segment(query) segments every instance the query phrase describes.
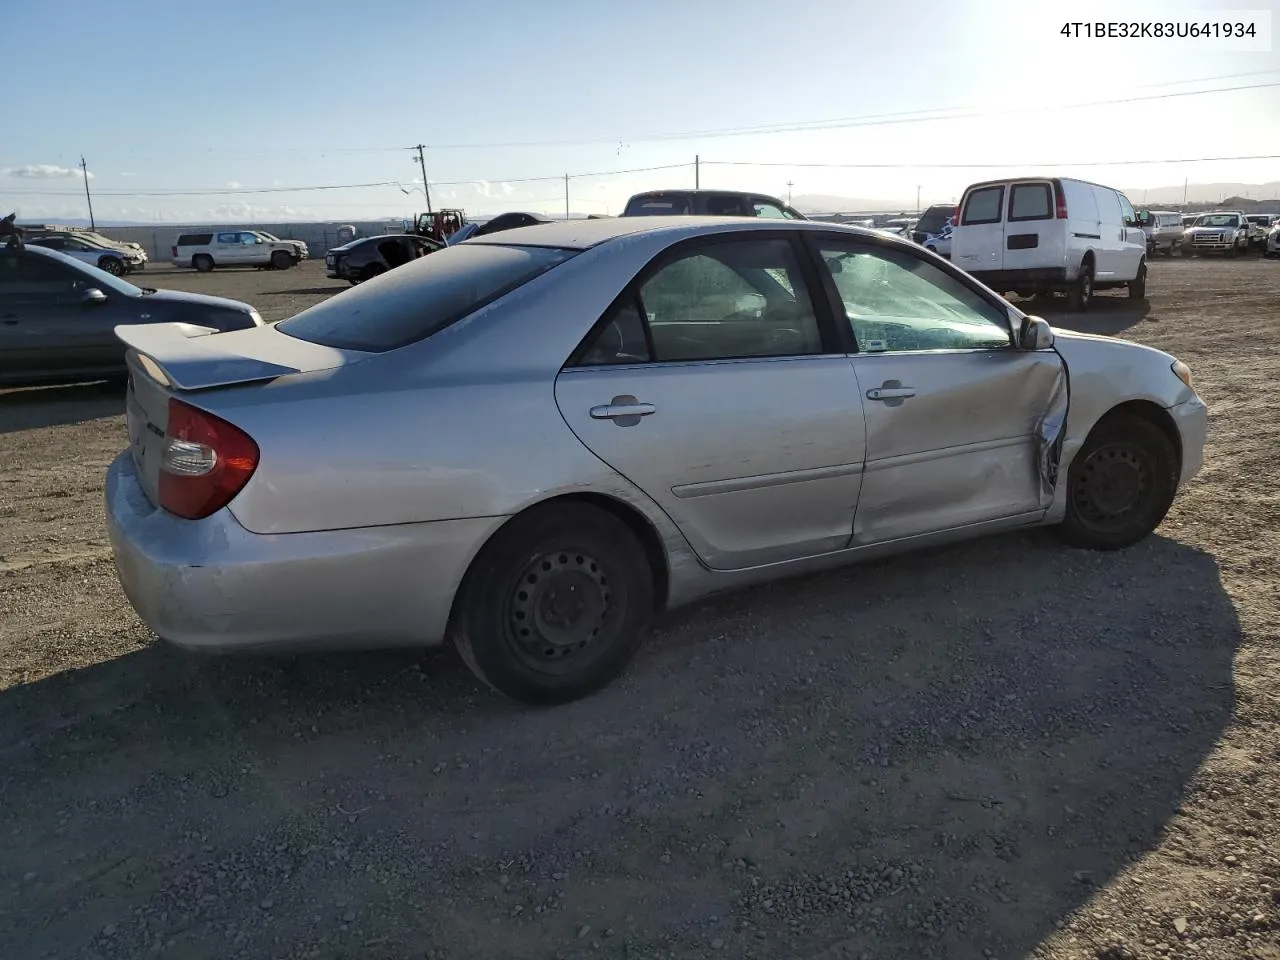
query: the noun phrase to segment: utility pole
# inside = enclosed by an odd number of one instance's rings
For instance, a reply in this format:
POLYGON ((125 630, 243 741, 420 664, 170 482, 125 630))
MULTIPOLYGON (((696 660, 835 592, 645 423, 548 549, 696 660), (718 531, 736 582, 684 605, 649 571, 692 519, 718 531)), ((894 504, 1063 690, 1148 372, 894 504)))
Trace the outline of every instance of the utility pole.
POLYGON ((695 154, 695 189, 700 189, 700 156, 695 154))
POLYGON ((425 145, 421 143, 410 149, 416 150, 418 163, 420 167, 426 201, 427 213, 429 214, 433 212, 432 210, 426 171, 424 155, 425 145))
POLYGON ((787 197, 787 201, 789 207, 792 202, 792 192, 793 182, 789 179, 786 184, 788 188, 787 197))
POLYGON ((565 192, 565 217, 567 221, 570 216, 569 182, 570 178, 566 171, 564 176, 565 192))
POLYGON ((919 216, 921 208, 920 202, 921 190, 921 185, 917 185, 917 195, 916 212, 917 216, 919 216))
POLYGON ((84 182, 86 197, 91 224, 91 230, 96 230, 96 224, 93 211, 88 181, 87 163, 83 155, 81 156, 81 165, 84 182))

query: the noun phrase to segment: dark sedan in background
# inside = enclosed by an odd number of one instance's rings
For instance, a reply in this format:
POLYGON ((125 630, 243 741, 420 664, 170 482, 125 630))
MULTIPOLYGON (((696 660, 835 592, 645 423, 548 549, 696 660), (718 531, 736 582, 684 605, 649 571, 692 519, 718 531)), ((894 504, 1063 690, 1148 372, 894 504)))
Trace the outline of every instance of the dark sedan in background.
POLYGON ((343 279, 354 285, 442 248, 442 244, 432 239, 408 234, 396 234, 361 238, 327 251, 325 256, 326 276, 335 279, 343 279))
POLYGON ((14 243, 0 249, 0 383, 65 382, 126 376, 125 347, 112 331, 120 324, 184 322, 226 331, 262 326, 263 320, 252 306, 235 300, 189 293, 142 288, 68 256, 44 248, 14 243))

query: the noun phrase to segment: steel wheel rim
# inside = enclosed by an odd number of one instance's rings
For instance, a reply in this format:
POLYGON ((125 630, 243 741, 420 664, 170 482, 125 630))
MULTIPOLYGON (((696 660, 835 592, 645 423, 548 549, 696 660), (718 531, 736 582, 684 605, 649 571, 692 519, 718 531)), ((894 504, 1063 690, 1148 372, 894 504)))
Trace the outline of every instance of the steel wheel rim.
POLYGON ((1082 276, 1081 285, 1082 300, 1087 301, 1091 296, 1092 282, 1091 273, 1087 272, 1082 276))
POLYGON ((504 620, 510 648, 522 663, 541 673, 561 674, 577 670, 599 653, 618 616, 617 596, 603 563, 585 550, 564 549, 544 552, 526 564, 508 592, 504 620))
POLYGON ((1103 446, 1091 453, 1082 464, 1072 491, 1072 501, 1078 516, 1091 528, 1106 530, 1122 527, 1142 514, 1150 498, 1154 471, 1150 455, 1134 443, 1116 443, 1103 446))

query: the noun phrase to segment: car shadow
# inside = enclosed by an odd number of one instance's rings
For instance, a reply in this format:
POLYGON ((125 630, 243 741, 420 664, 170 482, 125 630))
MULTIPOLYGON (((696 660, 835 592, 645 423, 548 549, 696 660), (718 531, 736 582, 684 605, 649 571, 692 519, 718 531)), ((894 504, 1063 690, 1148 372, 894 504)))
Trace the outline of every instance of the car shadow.
POLYGON ((1096 295, 1090 303, 1088 312, 1076 312, 1068 309, 1066 299, 1061 297, 1049 298, 1019 299, 1014 301, 1022 311, 1049 321, 1051 325, 1080 332, 1117 337, 1143 322, 1158 322, 1159 318, 1153 311, 1150 299, 1132 300, 1123 292, 1114 294, 1107 292, 1096 295))
POLYGON ((121 382, 108 380, 60 385, 0 389, 0 434, 78 423, 101 418, 122 415, 124 411, 125 389, 121 382))
POLYGON ((1067 550, 1034 534, 980 541, 729 595, 667 618, 625 677, 592 698, 550 710, 521 709, 482 689, 448 653, 249 658, 192 656, 158 645, 0 693, 0 788, 9 853, 0 862, 0 889, 22 892, 22 909, 0 910, 0 939, 16 957, 71 953, 93 942, 121 957, 161 942, 183 957, 276 956, 280 942, 321 955, 403 956, 434 943, 451 957, 600 955, 601 945, 673 956, 744 956, 1011 957, 1028 955, 1067 916, 1154 845, 1231 718, 1238 621, 1211 555, 1159 536, 1116 554, 1067 550))

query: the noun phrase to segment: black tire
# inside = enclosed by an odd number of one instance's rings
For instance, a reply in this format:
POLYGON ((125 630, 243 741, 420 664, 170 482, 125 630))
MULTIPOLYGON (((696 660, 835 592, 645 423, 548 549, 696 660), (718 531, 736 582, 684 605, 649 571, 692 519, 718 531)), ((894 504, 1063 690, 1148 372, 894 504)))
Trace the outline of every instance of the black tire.
POLYGON ((1187 244, 1183 244, 1180 249, 1183 257, 1189 258, 1194 256, 1194 251, 1191 245, 1187 244))
POLYGON ((1175 448, 1163 431, 1146 419, 1131 414, 1119 413, 1105 417, 1094 427, 1072 463, 1067 479, 1067 513, 1057 531, 1062 540, 1073 546, 1098 550, 1118 550, 1144 539, 1160 525, 1171 505, 1177 490, 1178 466, 1175 448))
POLYGON ((1077 280, 1068 292, 1068 308, 1075 312, 1086 312, 1089 308, 1093 298, 1093 267, 1091 263, 1082 264, 1077 280))
POLYGON ((213 270, 214 264, 212 257, 205 255, 197 255, 192 258, 192 266, 199 272, 209 272, 213 270))
POLYGON ((359 278, 348 279, 349 284, 353 286, 357 285, 361 282, 359 278))
POLYGON ((126 272, 122 262, 119 258, 108 256, 104 256, 99 259, 97 266, 104 271, 114 276, 121 276, 126 272))
POLYGON ((378 263, 371 263, 362 269, 359 280, 364 281, 370 280, 377 276, 386 272, 386 268, 382 265, 378 263))
POLYGON ((1127 284, 1129 298, 1141 300, 1146 299, 1146 283, 1148 270, 1146 261, 1145 260, 1140 263, 1139 270, 1135 279, 1127 284))
POLYGON ((450 633, 457 651, 475 675, 499 692, 525 704, 550 706, 586 697, 616 679, 631 659, 653 614, 654 576, 644 549, 627 525, 610 513, 586 504, 566 504, 537 508, 510 521, 486 544, 468 571, 456 602, 450 633))
POLYGON ((285 251, 275 251, 271 254, 270 263, 273 269, 284 270, 292 266, 295 262, 294 258, 285 251))

